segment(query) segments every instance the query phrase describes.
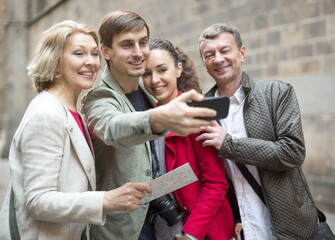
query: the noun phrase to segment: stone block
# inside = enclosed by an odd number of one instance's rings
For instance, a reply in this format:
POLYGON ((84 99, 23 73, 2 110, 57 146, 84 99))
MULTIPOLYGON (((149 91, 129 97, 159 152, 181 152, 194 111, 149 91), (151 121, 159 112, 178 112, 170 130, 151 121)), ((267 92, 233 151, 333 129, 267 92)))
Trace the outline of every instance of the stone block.
POLYGON ((282 40, 283 44, 288 45, 300 43, 301 43, 303 39, 302 35, 303 37, 302 29, 300 24, 292 24, 285 27, 282 33, 282 40))
MULTIPOLYGON (((255 15, 261 15, 265 13, 265 15, 267 15, 269 11, 278 8, 278 1, 274 0, 251 0, 247 2, 249 2, 249 6, 248 7, 252 9, 252 13, 255 15)), ((286 0, 282 0, 284 1, 286 0)))
POLYGON ((274 77, 272 76, 277 76, 278 74, 278 65, 276 64, 271 64, 267 66, 266 71, 266 75, 269 76, 274 77))
POLYGON ((290 59, 294 59, 304 57, 309 57, 313 55, 313 45, 309 44, 305 44, 307 45, 303 45, 292 47, 288 50, 289 58, 290 59))
POLYGON ((324 0, 322 1, 323 7, 322 7, 324 14, 334 14, 335 12, 335 1, 333 0, 324 0))
POLYGON ((245 66, 245 71, 251 76, 255 78, 262 79, 263 77, 263 67, 260 65, 255 66, 251 66, 247 65, 249 66, 245 66))
POLYGON ((303 7, 303 11, 301 11, 301 19, 304 19, 313 18, 317 17, 321 15, 320 5, 319 2, 314 2, 310 3, 307 3, 301 4, 301 7, 303 7))
POLYGON ((320 64, 318 60, 308 60, 306 61, 292 61, 282 62, 278 65, 280 65, 279 72, 280 76, 294 76, 311 73, 319 72, 320 68, 320 64))
POLYGON ((299 62, 295 61, 287 61, 285 62, 281 62, 279 65, 279 75, 282 76, 292 76, 297 75, 301 73, 301 64, 299 62))
POLYGON ((282 4, 281 6, 275 14, 274 12, 273 19, 273 23, 275 26, 280 25, 282 25, 292 23, 300 19, 301 15, 301 6, 297 4, 293 4, 294 2, 295 1, 291 1, 291 3, 287 5, 282 4), (282 6, 286 6, 287 7, 282 7, 282 6))
POLYGON ((271 48, 271 50, 269 56, 269 62, 274 63, 280 63, 278 62, 286 61, 288 58, 288 50, 286 48, 282 47, 278 48, 279 47, 275 48, 271 48))
POLYGON ((283 24, 287 23, 286 17, 285 16, 282 10, 280 9, 278 9, 278 11, 272 15, 272 21, 275 26, 279 25, 283 25, 283 24))
POLYGON ((317 53, 318 55, 323 54, 330 54, 335 53, 335 44, 334 46, 335 39, 332 39, 324 41, 318 43, 317 46, 317 53))
POLYGON ((263 15, 263 16, 256 17, 254 25, 254 28, 257 30, 267 28, 269 25, 269 19, 267 15, 263 15))
POLYGON ((302 62, 301 65, 301 73, 303 74, 310 73, 319 72, 320 68, 320 64, 318 60, 316 59, 317 60, 313 60, 302 62))
POLYGON ((310 23, 306 23, 304 26, 304 39, 311 39, 323 37, 326 33, 326 27, 325 23, 326 23, 324 19, 320 20, 318 20, 310 23))
POLYGON ((329 16, 327 16, 326 21, 327 31, 325 32, 329 35, 334 35, 335 33, 335 12, 333 15, 329 16))
POLYGON ((245 41, 244 42, 244 46, 245 44, 247 48, 247 52, 249 50, 255 50, 264 46, 265 42, 265 40, 262 34, 257 34, 259 35, 250 35, 241 40, 245 41))
POLYGON ((256 61, 257 62, 253 62, 257 64, 263 63, 267 63, 269 60, 269 52, 261 52, 263 53, 259 53, 255 55, 256 61))
POLYGON ((266 42, 268 46, 271 46, 280 44, 281 40, 281 35, 280 31, 272 31, 268 33, 266 37, 266 42))

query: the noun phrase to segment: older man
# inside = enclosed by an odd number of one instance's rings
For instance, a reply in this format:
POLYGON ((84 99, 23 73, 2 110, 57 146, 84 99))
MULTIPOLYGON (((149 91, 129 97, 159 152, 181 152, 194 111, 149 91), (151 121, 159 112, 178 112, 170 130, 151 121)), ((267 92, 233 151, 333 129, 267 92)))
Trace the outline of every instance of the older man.
POLYGON ((316 234, 318 227, 318 214, 301 168, 305 157, 305 148, 299 107, 293 87, 289 84, 279 81, 256 81, 241 69, 246 57, 246 49, 242 42, 239 31, 235 26, 219 23, 206 28, 201 35, 199 41, 199 49, 203 63, 207 71, 214 79, 217 84, 206 94, 212 96, 219 96, 224 95, 230 98, 230 107, 228 117, 220 121, 221 126, 215 123, 211 126, 202 127, 207 132, 199 136, 197 140, 205 140, 203 146, 211 145, 219 149, 219 156, 227 159, 227 169, 235 190, 243 227, 244 239, 311 239, 316 234))

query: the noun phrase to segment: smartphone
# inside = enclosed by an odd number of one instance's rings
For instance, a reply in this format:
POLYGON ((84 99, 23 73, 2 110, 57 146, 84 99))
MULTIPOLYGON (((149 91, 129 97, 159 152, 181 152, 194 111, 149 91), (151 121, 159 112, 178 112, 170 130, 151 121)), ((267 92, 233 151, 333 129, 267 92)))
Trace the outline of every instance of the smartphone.
POLYGON ((216 110, 217 114, 215 117, 204 117, 204 119, 209 120, 217 120, 222 119, 227 117, 229 110, 229 106, 230 102, 228 97, 224 96, 220 96, 218 97, 205 97, 204 100, 199 102, 191 100, 188 100, 187 103, 189 106, 200 107, 205 107, 210 108, 216 110))

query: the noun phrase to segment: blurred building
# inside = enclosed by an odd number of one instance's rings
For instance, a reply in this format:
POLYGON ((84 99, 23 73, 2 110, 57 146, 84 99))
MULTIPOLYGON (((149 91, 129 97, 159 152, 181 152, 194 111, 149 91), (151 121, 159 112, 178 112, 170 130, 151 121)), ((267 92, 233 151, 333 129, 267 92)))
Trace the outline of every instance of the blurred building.
POLYGON ((258 79, 280 79, 291 83, 296 89, 302 114, 307 153, 303 168, 315 199, 320 207, 335 212, 335 152, 333 148, 335 144, 335 95, 333 91, 335 84, 335 0, 192 0, 176 1, 154 0, 0 0, 0 20, 3 24, 0 30, 0 51, 1 55, 0 82, 0 153, 7 158, 11 138, 30 100, 35 94, 26 73, 26 68, 41 31, 64 19, 71 19, 88 24, 97 30, 101 18, 109 12, 118 9, 134 10, 146 19, 151 29, 151 37, 167 38, 190 54, 198 67, 204 91, 208 90, 214 81, 208 77, 200 60, 197 43, 198 36, 205 27, 217 22, 229 22, 238 26, 247 49, 247 57, 244 67, 245 71, 258 79))
MULTIPOLYGON (((6 132, 4 124, 5 110, 4 105, 4 86, 3 88, 4 82, 5 77, 4 79, 3 69, 1 66, 3 65, 4 59, 2 56, 0 59, 0 157, 1 159, 2 152, 2 148, 5 144, 6 140, 6 136, 5 134, 6 132)), ((3 23, 5 19, 5 7, 4 0, 0 0, 0 23, 3 23)), ((0 54, 4 53, 3 52, 4 42, 4 27, 0 25, 0 54)))

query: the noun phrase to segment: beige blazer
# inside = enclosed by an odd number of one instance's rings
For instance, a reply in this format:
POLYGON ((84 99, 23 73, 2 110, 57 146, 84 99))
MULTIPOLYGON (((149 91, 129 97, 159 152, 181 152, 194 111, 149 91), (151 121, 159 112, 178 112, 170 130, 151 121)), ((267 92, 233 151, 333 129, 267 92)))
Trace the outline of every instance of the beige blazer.
MULTIPOLYGON (((79 239, 87 223, 103 225, 106 219, 103 213, 103 200, 104 192, 95 192, 96 180, 94 158, 91 151, 92 147, 91 142, 87 143, 80 129, 71 114, 60 102, 57 98, 47 92, 43 91, 32 100, 13 138, 9 155, 9 161, 11 177, 11 185, 14 191, 16 213, 19 231, 22 240, 41 239, 45 240, 60 239, 79 239)), ((0 217, 1 222, 8 222, 8 198, 7 196, 0 217)), ((1 224, 0 229, 0 239, 9 239, 8 225, 1 224)), ((90 138, 84 125, 84 131, 88 140, 90 138)))

